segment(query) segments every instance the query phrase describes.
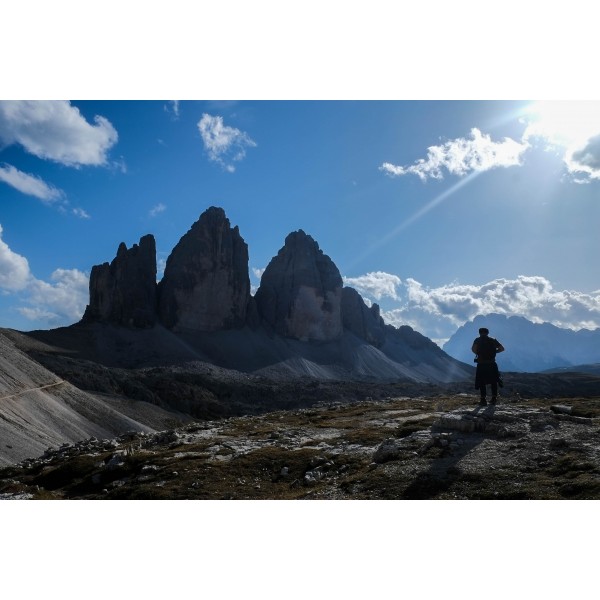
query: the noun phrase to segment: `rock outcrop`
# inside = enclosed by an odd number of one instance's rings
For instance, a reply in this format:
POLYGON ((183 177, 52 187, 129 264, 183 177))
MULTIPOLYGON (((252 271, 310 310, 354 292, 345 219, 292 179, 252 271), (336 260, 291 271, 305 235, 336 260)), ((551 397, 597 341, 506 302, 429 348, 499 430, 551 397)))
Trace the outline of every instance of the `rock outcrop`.
POLYGON ((341 275, 332 260, 321 251, 315 239, 300 230, 287 235, 284 246, 270 262, 262 276, 260 286, 255 296, 258 312, 262 319, 272 327, 275 332, 281 335, 305 341, 326 341, 338 338, 343 330, 341 313, 342 283, 341 275))
POLYGON ((90 291, 90 300, 82 320, 86 322, 97 321, 132 327, 150 327, 156 322, 156 249, 154 237, 148 234, 140 239, 139 245, 135 244, 129 250, 123 242, 119 245, 116 257, 112 262, 94 266, 91 271, 89 287, 90 291))
POLYGON ((384 321, 380 315, 380 308, 377 304, 373 304, 370 308, 366 305, 363 299, 355 289, 347 287, 342 288, 341 306, 343 327, 374 346, 379 347, 384 343, 386 333, 384 321))
POLYGON ((240 234, 238 227, 232 228, 222 208, 211 207, 205 211, 191 228, 180 240, 167 260, 164 276, 159 285, 159 302, 158 311, 161 322, 167 327, 176 331, 211 331, 241 327, 245 324, 250 298, 250 284, 248 270, 248 248, 240 234))

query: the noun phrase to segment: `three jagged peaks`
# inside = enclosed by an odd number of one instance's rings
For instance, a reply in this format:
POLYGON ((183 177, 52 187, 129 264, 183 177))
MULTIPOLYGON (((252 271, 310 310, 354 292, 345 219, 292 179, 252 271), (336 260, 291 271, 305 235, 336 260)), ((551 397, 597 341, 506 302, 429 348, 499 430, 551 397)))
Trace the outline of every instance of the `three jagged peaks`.
POLYGON ((84 323, 97 321, 138 328, 150 327, 158 322, 175 332, 206 332, 240 328, 248 325, 253 328, 262 326, 282 336, 307 341, 329 341, 339 338, 346 328, 375 346, 382 342, 384 326, 377 305, 369 309, 357 292, 343 286, 342 278, 337 267, 311 236, 300 230, 291 233, 286 237, 284 245, 266 268, 255 296, 251 297, 248 262, 248 248, 237 227, 232 227, 222 208, 209 207, 180 240, 168 257, 163 279, 156 284, 156 250, 154 237, 148 234, 130 249, 121 243, 114 261, 93 267, 90 279, 90 301, 83 318, 84 323))

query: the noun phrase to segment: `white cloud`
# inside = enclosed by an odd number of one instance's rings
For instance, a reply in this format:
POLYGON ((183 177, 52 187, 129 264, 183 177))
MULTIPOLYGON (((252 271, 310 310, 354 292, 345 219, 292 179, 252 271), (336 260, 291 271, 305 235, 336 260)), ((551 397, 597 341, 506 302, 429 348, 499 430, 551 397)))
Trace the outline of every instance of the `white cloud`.
POLYGON ((56 269, 51 276, 51 283, 36 279, 32 279, 27 288, 27 301, 32 307, 23 307, 18 310, 28 318, 42 319, 53 325, 71 323, 80 319, 87 305, 89 290, 89 280, 86 274, 76 269, 56 269))
POLYGON ((569 171, 577 175, 583 175, 583 179, 576 182, 587 182, 600 179, 600 134, 587 140, 586 144, 579 148, 575 148, 566 156, 565 161, 569 171))
POLYGON ((393 299, 398 300, 397 290, 401 283, 401 279, 398 276, 379 271, 380 272, 371 272, 359 277, 349 278, 343 277, 344 285, 354 288, 361 293, 379 300, 385 296, 393 299))
POLYGON ((411 166, 396 166, 386 161, 379 169, 392 176, 402 176, 408 174, 416 174, 423 182, 430 178, 443 180, 444 170, 452 174, 462 176, 474 171, 481 172, 500 167, 509 167, 521 164, 522 155, 529 146, 526 142, 519 142, 507 137, 500 142, 494 142, 489 135, 482 133, 478 128, 472 128, 470 138, 458 138, 437 146, 430 146, 427 150, 427 158, 419 160, 411 166))
MULTIPOLYGON (((385 296, 392 299, 387 301, 382 316, 386 322, 395 326, 408 325, 439 343, 444 343, 461 325, 477 316, 491 313, 522 316, 536 323, 549 322, 559 327, 577 330, 584 328, 592 329, 600 327, 600 290, 588 293, 571 290, 556 290, 548 279, 540 276, 520 276, 515 279, 498 279, 479 285, 453 283, 431 289, 412 278, 408 278, 388 289, 388 293, 382 293, 386 288, 375 285, 379 279, 367 275, 353 279, 370 285, 354 285, 365 297, 377 300, 385 296)), ((386 281, 386 275, 393 284, 395 275, 382 274, 381 281, 386 281)), ((350 286, 349 279, 345 278, 344 282, 350 286)))
POLYGON ((22 306, 17 309, 22 315, 31 320, 38 321, 50 326, 67 325, 80 319, 83 314, 88 300, 89 280, 86 274, 76 269, 56 269, 50 277, 51 283, 35 278, 32 274, 26 258, 12 251, 6 243, 1 239, 2 229, 0 225, 0 292, 7 294, 16 294, 17 298, 25 302, 28 306, 22 306))
POLYGON ((29 282, 31 276, 28 262, 26 258, 12 251, 6 243, 2 239, 3 228, 0 224, 0 290, 7 292, 13 292, 21 290, 25 288, 29 282))
MULTIPOLYGON (((251 271, 256 280, 260 281, 264 272, 265 272, 266 268, 260 268, 252 267, 251 271)), ((255 295, 257 291, 259 286, 251 283, 251 285, 250 292, 253 297, 255 295)))
POLYGON ((13 166, 6 163, 0 166, 0 180, 16 189, 21 193, 35 197, 46 203, 51 203, 65 196, 62 191, 47 183, 35 175, 24 173, 13 166))
POLYGON ((550 281, 540 276, 520 276, 515 279, 497 279, 480 286, 453 284, 431 289, 426 288, 413 279, 406 280, 408 305, 417 306, 423 311, 433 315, 447 317, 456 324, 461 324, 479 314, 497 313, 507 315, 521 315, 535 322, 550 322, 560 327, 575 329, 589 326, 600 327, 600 291, 589 294, 570 290, 559 291, 554 289, 550 281))
POLYGON ((83 209, 79 207, 77 207, 72 209, 72 214, 82 219, 91 219, 90 215, 83 209))
POLYGON ((414 164, 402 166, 384 162, 379 169, 391 176, 417 175, 423 182, 430 178, 443 179, 445 172, 459 176, 486 171, 493 168, 523 165, 524 154, 534 148, 559 153, 572 180, 577 183, 588 183, 593 180, 600 180, 600 101, 544 101, 532 103, 525 108, 520 118, 525 127, 519 141, 507 137, 499 142, 492 141, 490 136, 474 127, 469 138, 459 138, 427 148, 427 157, 417 160, 414 164))
POLYGON ((562 158, 569 173, 578 184, 600 179, 600 102, 594 101, 540 101, 528 106, 522 119, 526 126, 522 140, 532 145, 541 144, 543 148, 559 153, 562 158))
POLYGON ((600 171, 600 134, 588 139, 585 146, 574 152, 572 158, 580 164, 591 168, 596 172, 600 171))
POLYGON ((166 258, 160 257, 157 261, 157 282, 161 280, 163 278, 167 260, 166 258))
POLYGON ((162 203, 160 203, 156 205, 149 211, 149 217, 154 217, 161 213, 165 211, 167 207, 162 203))
POLYGON ((19 144, 29 153, 43 159, 51 160, 68 166, 77 167, 84 165, 107 165, 107 152, 118 140, 117 131, 105 117, 95 115, 93 124, 88 123, 79 110, 67 101, 0 101, 0 142, 5 145, 19 144))
POLYGON ((242 160, 245 156, 246 148, 255 147, 256 143, 244 132, 232 127, 224 125, 222 116, 214 116, 204 113, 201 119, 198 123, 198 127, 207 153, 210 160, 219 163, 227 172, 235 172, 235 167, 232 163, 242 160))
POLYGON ((257 268, 253 267, 252 270, 253 273, 257 280, 258 278, 259 282, 264 272, 265 272, 266 268, 257 268))

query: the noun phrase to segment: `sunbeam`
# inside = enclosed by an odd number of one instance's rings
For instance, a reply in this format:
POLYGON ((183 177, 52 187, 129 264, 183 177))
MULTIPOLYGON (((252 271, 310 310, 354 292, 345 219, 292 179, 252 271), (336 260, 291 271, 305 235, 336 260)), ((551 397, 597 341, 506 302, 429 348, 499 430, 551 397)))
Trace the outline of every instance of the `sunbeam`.
POLYGON ((369 246, 365 251, 348 264, 346 266, 346 271, 359 263, 374 252, 387 244, 401 232, 413 224, 441 203, 473 180, 484 171, 472 171, 471 173, 458 181, 449 188, 431 200, 424 206, 401 223, 388 233, 369 246))

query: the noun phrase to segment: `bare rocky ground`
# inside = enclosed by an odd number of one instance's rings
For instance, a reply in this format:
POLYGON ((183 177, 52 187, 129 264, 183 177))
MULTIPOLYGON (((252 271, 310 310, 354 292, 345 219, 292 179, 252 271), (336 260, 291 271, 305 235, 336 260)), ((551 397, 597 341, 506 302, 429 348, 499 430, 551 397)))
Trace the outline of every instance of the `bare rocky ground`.
POLYGON ((306 408, 196 422, 162 432, 132 432, 107 440, 93 438, 46 451, 45 455, 0 470, 0 497, 7 499, 508 499, 600 499, 600 396, 545 399, 506 395, 497 404, 479 408, 475 395, 462 393, 415 397, 391 397, 348 402, 328 401, 306 408))
POLYGON ((478 407, 471 380, 435 385, 406 380, 383 382, 375 380, 349 381, 286 376, 276 379, 219 367, 198 359, 164 365, 115 367, 7 330, 1 348, 0 456, 8 466, 0 471, 0 498, 179 499, 341 499, 600 498, 599 424, 600 410, 600 377, 592 373, 505 374, 502 400, 497 406, 478 407))

